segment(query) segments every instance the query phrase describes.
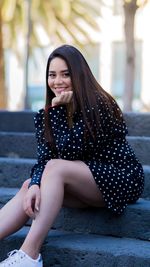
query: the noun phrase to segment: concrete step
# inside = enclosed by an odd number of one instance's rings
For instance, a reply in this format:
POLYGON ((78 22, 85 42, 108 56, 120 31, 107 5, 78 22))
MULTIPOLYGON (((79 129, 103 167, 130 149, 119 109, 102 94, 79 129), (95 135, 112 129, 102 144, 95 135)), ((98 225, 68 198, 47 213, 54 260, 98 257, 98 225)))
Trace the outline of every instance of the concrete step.
POLYGON ((17 158, 5 158, 0 157, 0 186, 3 187, 20 187, 25 180, 29 178, 30 172, 30 171, 36 160, 31 159, 17 158))
POLYGON ((14 112, 6 111, 1 110, 0 113, 0 131, 20 132, 33 132, 34 130, 34 125, 33 120, 34 112, 30 111, 18 111, 14 112))
POLYGON ((37 145, 34 133, 16 132, 0 132, 0 156, 2 157, 21 158, 29 158, 31 159, 36 158, 37 145))
MULTIPOLYGON (((150 241, 150 229, 149 225, 150 219, 150 201, 142 199, 139 199, 135 204, 129 205, 125 212, 121 216, 117 216, 111 213, 104 208, 89 208, 85 209, 65 208, 62 209, 53 227, 55 229, 61 229, 74 232, 107 235, 118 237, 124 237, 148 240, 150 241)), ((17 188, 0 188, 0 208, 10 199, 15 195, 18 190, 17 188)))
MULTIPOLYGON (((150 242, 133 239, 121 238, 108 237, 97 235, 93 235, 73 233, 61 231, 50 231, 49 234, 44 243, 41 251, 44 262, 44 267, 66 267, 70 266, 77 267, 83 266, 81 267, 150 267, 150 242)), ((0 242, 0 260, 3 260, 5 258, 8 251, 13 250, 20 247, 29 229, 25 227, 24 228, 8 238, 0 242)))
POLYGON ((145 181, 144 191, 142 197, 148 199, 150 199, 150 166, 144 166, 145 181))
POLYGON ((140 160, 141 164, 146 165, 150 165, 150 137, 147 137, 131 136, 126 139, 130 142, 129 143, 133 149, 138 159, 140 160))
POLYGON ((0 208, 1 208, 15 195, 19 190, 19 188, 12 188, 0 187, 0 208))
POLYGON ((111 213, 107 209, 103 208, 74 209, 68 208, 63 208, 62 211, 56 221, 53 228, 58 229, 62 229, 67 231, 80 232, 78 233, 98 234, 108 236, 133 238, 150 241, 150 228, 149 224, 150 218, 150 201, 142 199, 139 199, 135 204, 131 204, 127 207, 125 212, 121 216, 117 216, 111 213))
MULTIPOLYGON (((29 178, 30 172, 30 171, 36 160, 32 159, 16 158, 14 158, 0 157, 0 186, 3 187, 20 187, 25 180, 29 178)), ((145 187, 144 192, 142 196, 144 198, 150 198, 150 166, 148 165, 149 166, 144 165, 145 181, 145 187)))
POLYGON ((125 118, 129 133, 130 136, 150 136, 150 113, 137 113, 129 112, 124 114, 124 118, 125 118))
MULTIPOLYGON (((34 131, 33 118, 34 113, 31 111, 24 111, 14 112, 4 111, 0 111, 0 131, 7 131, 28 132, 32 132, 34 131)), ((134 113, 130 112, 132 113, 125 113, 124 116, 128 127, 129 133, 129 135, 136 136, 150 136, 150 113, 134 113)))
MULTIPOLYGON (((35 134, 31 133, 11 132, 0 132, 0 156, 2 157, 23 158, 32 158, 30 159, 36 158, 36 151, 37 147, 35 138, 35 134)), ((141 163, 145 165, 150 165, 150 137, 129 136, 127 138, 130 144, 134 150, 141 163)))

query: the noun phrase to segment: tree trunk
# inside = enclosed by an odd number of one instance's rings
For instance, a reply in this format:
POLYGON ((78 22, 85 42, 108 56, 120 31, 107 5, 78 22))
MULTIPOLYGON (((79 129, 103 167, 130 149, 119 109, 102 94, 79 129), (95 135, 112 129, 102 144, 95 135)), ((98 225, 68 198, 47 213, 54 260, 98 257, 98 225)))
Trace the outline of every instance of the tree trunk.
POLYGON ((29 98, 28 78, 29 64, 29 56, 30 44, 31 26, 31 1, 29 0, 25 0, 24 3, 25 7, 26 25, 27 29, 26 27, 25 45, 25 49, 24 66, 24 109, 30 109, 29 98))
POLYGON ((3 46, 2 30, 2 23, 1 10, 1 6, 0 9, 0 109, 5 109, 6 107, 6 91, 5 84, 4 69, 4 61, 3 46))
POLYGON ((134 27, 135 17, 136 11, 138 7, 136 4, 137 0, 132 0, 132 1, 128 3, 124 2, 124 12, 125 22, 124 27, 125 33, 126 47, 126 51, 125 80, 123 97, 124 111, 132 111, 132 103, 134 95, 134 85, 135 65, 135 51, 134 32, 134 27))

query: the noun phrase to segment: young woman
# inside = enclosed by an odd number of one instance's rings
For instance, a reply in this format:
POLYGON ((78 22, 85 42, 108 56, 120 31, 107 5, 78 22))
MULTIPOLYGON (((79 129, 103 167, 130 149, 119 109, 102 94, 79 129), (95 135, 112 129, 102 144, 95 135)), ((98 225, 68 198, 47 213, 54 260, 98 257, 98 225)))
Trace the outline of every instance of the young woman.
POLYGON ((63 45, 52 52, 48 59, 46 74, 46 102, 45 109, 40 110, 35 117, 36 136, 38 145, 38 159, 31 171, 31 179, 25 181, 22 187, 15 197, 0 210, 0 240, 16 231, 22 227, 30 217, 34 219, 29 232, 21 248, 10 253, 8 258, 4 262, 0 263, 1 267, 13 265, 17 267, 39 267, 43 266, 40 251, 43 242, 55 220, 62 206, 75 207, 81 208, 90 206, 97 207, 104 207, 117 214, 121 214, 124 210, 128 203, 133 203, 139 198, 143 190, 144 184, 144 176, 142 167, 131 148, 126 140, 127 129, 120 109, 114 99, 106 92, 101 87, 95 79, 86 61, 82 55, 75 47, 67 45, 63 45))

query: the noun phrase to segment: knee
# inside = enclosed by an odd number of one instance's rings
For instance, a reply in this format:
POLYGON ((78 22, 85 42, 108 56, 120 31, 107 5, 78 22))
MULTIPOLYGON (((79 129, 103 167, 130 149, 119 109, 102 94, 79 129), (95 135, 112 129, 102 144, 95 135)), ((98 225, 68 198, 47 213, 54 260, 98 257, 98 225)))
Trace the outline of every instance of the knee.
POLYGON ((44 176, 43 174, 44 180, 47 176, 47 178, 56 179, 56 177, 59 177, 59 179, 65 177, 66 169, 65 164, 64 166, 64 161, 66 160, 58 159, 53 159, 49 161, 48 161, 45 167, 44 172, 44 176))
POLYGON ((53 159, 49 160, 46 164, 45 169, 46 170, 50 171, 52 168, 56 168, 57 164, 59 164, 59 161, 62 161, 58 159, 53 159))
POLYGON ((21 190, 26 190, 24 191, 28 190, 29 182, 30 184, 31 179, 28 179, 24 181, 22 185, 21 190))
POLYGON ((45 170, 49 173, 53 173, 62 174, 66 171, 64 170, 66 169, 64 164, 65 160, 59 159, 53 159, 49 161, 48 161, 45 167, 45 170))

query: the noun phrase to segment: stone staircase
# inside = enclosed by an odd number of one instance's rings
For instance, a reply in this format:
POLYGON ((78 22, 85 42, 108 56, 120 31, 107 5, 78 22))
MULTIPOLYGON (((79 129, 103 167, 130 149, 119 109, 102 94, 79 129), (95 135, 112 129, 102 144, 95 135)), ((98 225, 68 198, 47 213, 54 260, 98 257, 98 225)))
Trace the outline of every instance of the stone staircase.
MULTIPOLYGON (((143 165, 145 174, 145 188, 141 199, 135 205, 130 205, 122 216, 117 216, 113 215, 104 209, 93 208, 89 209, 73 209, 63 208, 60 213, 42 248, 42 253, 44 260, 44 267, 97 267, 150 267, 150 114, 141 114, 129 113, 124 115, 128 126, 129 134, 128 139, 130 143, 143 165)), ((17 192, 23 181, 29 177, 30 170, 35 161, 36 153, 36 144, 34 135, 33 112, 14 112, 0 111, 0 208, 17 192)), ((0 260, 6 257, 7 252, 19 247, 29 229, 30 222, 24 228, 11 236, 0 242, 0 260)))

